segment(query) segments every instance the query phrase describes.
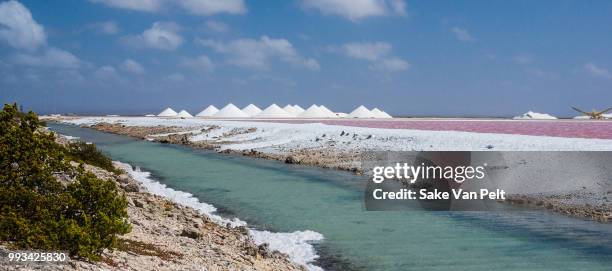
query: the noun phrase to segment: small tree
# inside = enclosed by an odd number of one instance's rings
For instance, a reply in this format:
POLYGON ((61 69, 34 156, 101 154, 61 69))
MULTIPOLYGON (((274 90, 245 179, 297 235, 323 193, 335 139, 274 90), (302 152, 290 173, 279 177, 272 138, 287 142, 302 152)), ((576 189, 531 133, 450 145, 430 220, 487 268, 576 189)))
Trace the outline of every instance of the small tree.
POLYGON ((130 228, 127 218, 127 202, 124 195, 120 194, 113 182, 100 179, 90 173, 85 173, 82 168, 75 168, 70 165, 66 149, 55 142, 53 133, 40 132, 40 122, 34 112, 24 113, 19 111, 17 105, 4 105, 0 115, 0 240, 11 241, 16 247, 69 251, 72 256, 98 259, 100 252, 106 248, 113 248, 116 244, 116 235, 129 232, 130 228), (61 175, 74 180, 66 184, 57 179, 61 175))

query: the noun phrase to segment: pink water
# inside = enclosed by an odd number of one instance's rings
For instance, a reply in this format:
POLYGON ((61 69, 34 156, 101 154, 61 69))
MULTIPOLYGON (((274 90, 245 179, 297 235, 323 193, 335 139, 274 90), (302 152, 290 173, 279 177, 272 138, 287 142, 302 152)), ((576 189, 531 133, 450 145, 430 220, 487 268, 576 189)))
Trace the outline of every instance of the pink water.
POLYGON ((612 139, 612 121, 565 120, 546 121, 544 120, 529 120, 525 121, 517 120, 465 120, 455 119, 451 120, 423 119, 418 120, 412 119, 368 120, 275 120, 272 122, 297 123, 323 123, 331 125, 336 125, 377 128, 400 129, 409 129, 443 131, 457 131, 487 133, 516 134, 523 135, 546 136, 578 138, 587 138, 612 139))

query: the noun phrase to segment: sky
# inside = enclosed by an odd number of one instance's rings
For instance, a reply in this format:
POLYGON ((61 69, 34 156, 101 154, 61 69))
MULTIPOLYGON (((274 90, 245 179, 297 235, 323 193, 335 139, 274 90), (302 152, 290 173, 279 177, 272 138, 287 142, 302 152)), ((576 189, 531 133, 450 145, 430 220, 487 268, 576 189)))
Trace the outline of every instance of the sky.
POLYGON ((417 116, 514 116, 530 110, 561 116, 573 116, 570 105, 587 110, 608 108, 612 103, 612 1, 528 0, 413 1, 395 0, 126 0, 0 1, 0 103, 18 102, 25 108, 45 113, 108 114, 138 114, 157 113, 169 106, 177 110, 185 109, 194 114, 211 104, 221 107, 230 102, 240 107, 253 103, 263 108, 273 103, 280 105, 299 104, 305 108, 312 104, 323 104, 336 112, 349 112, 359 105, 380 108, 394 115, 417 116))

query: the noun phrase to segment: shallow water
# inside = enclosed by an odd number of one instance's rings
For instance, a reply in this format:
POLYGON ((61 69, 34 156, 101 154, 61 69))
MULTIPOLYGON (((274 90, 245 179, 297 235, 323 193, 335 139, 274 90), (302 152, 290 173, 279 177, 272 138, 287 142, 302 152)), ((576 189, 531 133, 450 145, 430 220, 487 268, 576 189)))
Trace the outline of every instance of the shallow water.
POLYGON ((283 164, 278 162, 224 155, 176 146, 147 142, 66 125, 48 124, 53 130, 96 143, 99 148, 114 159, 129 163, 152 172, 156 179, 174 189, 190 192, 204 202, 210 203, 221 209, 225 215, 238 217, 253 226, 274 231, 290 232, 309 229, 324 234, 325 240, 316 246, 321 255, 318 265, 331 270, 457 270, 609 270, 612 265, 612 225, 574 219, 539 211, 489 213, 485 212, 431 212, 425 211, 389 212, 368 212, 363 209, 362 181, 356 176, 343 172, 283 164))

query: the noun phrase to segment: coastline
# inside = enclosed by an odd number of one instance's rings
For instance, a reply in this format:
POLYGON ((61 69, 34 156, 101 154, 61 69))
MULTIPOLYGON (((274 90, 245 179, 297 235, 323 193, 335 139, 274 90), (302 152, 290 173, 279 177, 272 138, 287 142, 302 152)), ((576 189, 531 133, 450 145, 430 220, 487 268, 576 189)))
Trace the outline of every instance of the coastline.
MULTIPOLYGON (((117 118, 100 117, 82 118, 52 119, 52 120, 91 128, 101 131, 162 143, 177 144, 199 149, 212 150, 221 153, 239 155, 279 161, 290 164, 297 164, 349 171, 361 175, 360 152, 368 149, 391 150, 393 146, 402 146, 403 150, 415 150, 415 145, 434 150, 448 148, 444 145, 434 145, 453 135, 452 132, 433 132, 435 138, 422 143, 415 144, 423 132, 409 130, 403 135, 401 130, 388 132, 383 129, 347 127, 318 124, 299 124, 300 128, 293 128, 294 124, 254 123, 235 121, 215 121, 198 119, 194 120, 138 118, 121 117, 117 118), (303 129, 313 129, 315 133, 305 134, 303 129), (341 131, 339 135, 331 135, 330 129, 334 132, 341 131), (281 130, 269 132, 273 129, 281 130), (280 132, 286 135, 279 136, 280 132)), ((612 204, 608 199, 612 191, 605 191, 600 198, 593 198, 586 190, 573 193, 552 195, 538 194, 509 194, 506 202, 515 205, 526 205, 578 218, 606 222, 612 221, 612 204)), ((495 142, 494 150, 572 150, 581 150, 612 149, 612 140, 561 138, 507 135, 491 135, 483 134, 484 142, 495 142), (510 145, 522 140, 530 140, 523 148, 511 148, 510 145)), ((463 146, 454 146, 455 149, 466 148, 480 150, 490 149, 472 134, 461 132, 455 132, 460 139, 470 139, 474 142, 464 142, 463 146)))
MULTIPOLYGON (((198 202, 196 198, 191 198, 191 204, 175 201, 170 197, 161 195, 160 190, 155 191, 154 185, 164 186, 151 179, 145 182, 149 173, 131 169, 130 165, 114 161, 113 166, 126 172, 119 175, 91 165, 84 165, 86 171, 94 173, 98 177, 113 181, 128 200, 128 208, 129 220, 132 226, 132 232, 119 237, 119 247, 112 251, 104 251, 100 262, 90 262, 85 260, 73 259, 66 264, 44 264, 44 270, 108 270, 116 268, 134 270, 200 270, 204 267, 211 270, 307 270, 305 266, 296 263, 287 255, 277 251, 267 244, 257 244, 252 230, 246 227, 246 223, 239 220, 228 220, 212 214, 216 210, 213 206, 198 202)), ((8 266, 4 270, 32 270, 41 267, 31 263, 20 263, 8 266)), ((12 250, 3 244, 0 249, 6 251, 12 250)), ((175 196, 182 192, 174 191, 175 196)), ((57 136, 63 141, 68 139, 57 136)))

